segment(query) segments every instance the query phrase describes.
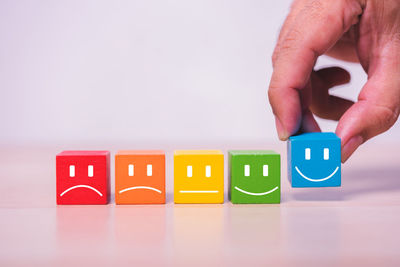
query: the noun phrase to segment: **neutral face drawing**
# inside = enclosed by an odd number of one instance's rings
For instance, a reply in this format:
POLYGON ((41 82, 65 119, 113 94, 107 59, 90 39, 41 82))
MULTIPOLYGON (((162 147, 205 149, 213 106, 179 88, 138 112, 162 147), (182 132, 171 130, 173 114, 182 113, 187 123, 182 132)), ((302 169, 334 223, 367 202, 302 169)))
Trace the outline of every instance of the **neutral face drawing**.
POLYGON ((174 158, 174 198, 176 203, 223 203, 223 156, 222 152, 216 151, 194 151, 176 151, 174 158))
MULTIPOLYGON (((213 179, 211 179, 211 169, 212 169, 211 165, 208 165, 204 166, 204 175, 202 175, 200 170, 200 175, 197 179, 201 180, 203 178, 204 180, 198 182, 209 183, 211 182, 211 187, 212 185, 213 179), (210 178, 206 180, 204 178, 210 178)), ((217 193, 220 191, 218 190, 179 190, 179 193, 188 194, 197 194, 195 193, 204 194, 212 194, 217 193)), ((194 183, 193 174, 193 166, 189 164, 186 168, 187 172, 186 177, 192 179, 187 180, 188 187, 192 187, 191 186, 190 184, 194 183)), ((196 167, 200 168, 203 166, 197 166, 196 167)))

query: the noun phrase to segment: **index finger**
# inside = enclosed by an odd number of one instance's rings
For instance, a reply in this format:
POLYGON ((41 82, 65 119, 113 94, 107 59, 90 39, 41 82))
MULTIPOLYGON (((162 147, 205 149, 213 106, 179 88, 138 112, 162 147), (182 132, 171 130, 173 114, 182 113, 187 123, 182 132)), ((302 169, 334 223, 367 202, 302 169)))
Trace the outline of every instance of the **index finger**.
POLYGON ((281 140, 285 140, 298 131, 302 123, 302 111, 307 109, 307 103, 302 99, 312 92, 298 92, 306 87, 308 81, 312 70, 318 57, 323 54, 338 41, 343 34, 353 25, 357 23, 359 15, 362 14, 363 9, 362 0, 342 1, 317 1, 305 0, 303 5, 297 4, 291 12, 297 13, 294 19, 290 14, 291 19, 285 23, 284 27, 285 31, 279 40, 274 52, 273 59, 273 72, 268 93, 270 102, 273 112, 276 117, 278 134, 281 140))

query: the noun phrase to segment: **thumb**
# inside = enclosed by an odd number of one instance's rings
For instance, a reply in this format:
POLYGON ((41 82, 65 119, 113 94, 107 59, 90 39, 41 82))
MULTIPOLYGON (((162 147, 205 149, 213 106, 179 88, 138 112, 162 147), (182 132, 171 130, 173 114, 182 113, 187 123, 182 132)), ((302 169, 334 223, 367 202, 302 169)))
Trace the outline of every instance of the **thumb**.
POLYGON ((375 136, 388 130, 396 121, 399 115, 400 109, 400 80, 391 75, 382 75, 376 74, 365 84, 359 96, 358 101, 347 110, 342 117, 339 122, 335 133, 341 138, 342 154, 342 162, 345 162, 362 143, 375 136))

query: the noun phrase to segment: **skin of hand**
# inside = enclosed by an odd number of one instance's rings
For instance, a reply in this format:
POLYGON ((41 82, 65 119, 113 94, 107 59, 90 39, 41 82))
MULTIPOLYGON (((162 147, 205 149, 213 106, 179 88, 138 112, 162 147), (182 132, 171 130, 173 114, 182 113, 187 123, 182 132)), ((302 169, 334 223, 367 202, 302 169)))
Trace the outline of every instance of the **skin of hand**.
POLYGON ((299 0, 293 2, 290 12, 283 25, 272 57, 273 71, 268 92, 269 100, 275 117, 278 134, 281 140, 287 140, 291 135, 301 132, 310 132, 321 131, 315 120, 314 115, 325 119, 338 120, 336 134, 341 138, 342 154, 342 162, 346 161, 359 146, 369 139, 389 129, 396 121, 400 112, 400 0, 299 0), (337 67, 326 68, 315 71, 314 66, 318 57, 324 54, 347 61, 360 63, 368 76, 368 80, 361 90, 356 103, 329 94, 329 88, 350 82, 350 74, 344 69, 337 67))

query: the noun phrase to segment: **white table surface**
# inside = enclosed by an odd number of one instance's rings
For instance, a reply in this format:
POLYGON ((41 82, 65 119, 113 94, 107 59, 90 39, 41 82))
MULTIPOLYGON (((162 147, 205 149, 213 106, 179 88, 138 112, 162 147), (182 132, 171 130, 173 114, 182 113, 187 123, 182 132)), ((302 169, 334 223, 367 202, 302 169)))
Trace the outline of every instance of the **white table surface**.
MULTIPOLYGON (((113 199, 109 205, 99 206, 57 206, 55 199, 55 154, 64 149, 74 149, 87 147, 39 147, 7 146, 0 149, 0 266, 26 265, 81 266, 140 265, 239 265, 258 266, 289 265, 326 266, 361 265, 400 266, 400 144, 380 144, 371 142, 362 148, 342 167, 342 188, 324 188, 297 189, 291 188, 286 178, 286 150, 284 142, 271 147, 282 154, 282 203, 278 205, 233 205, 226 200, 224 204, 188 205, 173 203, 172 151, 176 148, 206 148, 202 146, 192 147, 185 145, 164 147, 155 145, 121 146, 97 146, 89 148, 108 149, 114 154, 118 149, 163 148, 167 151, 167 205, 141 205, 115 206, 113 199)), ((272 148, 265 144, 240 144, 230 148, 272 148)), ((222 149, 225 153, 228 147, 215 145, 208 148, 222 149)))

